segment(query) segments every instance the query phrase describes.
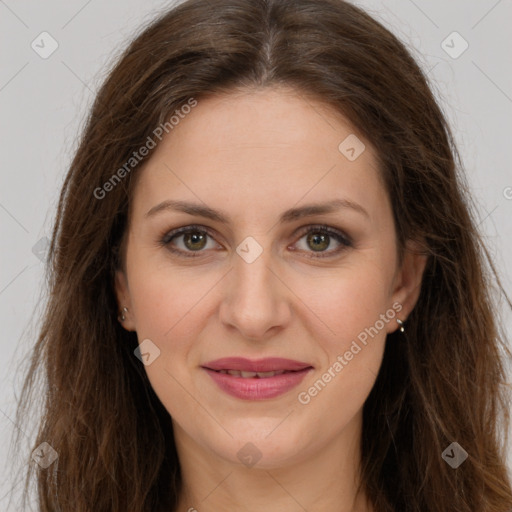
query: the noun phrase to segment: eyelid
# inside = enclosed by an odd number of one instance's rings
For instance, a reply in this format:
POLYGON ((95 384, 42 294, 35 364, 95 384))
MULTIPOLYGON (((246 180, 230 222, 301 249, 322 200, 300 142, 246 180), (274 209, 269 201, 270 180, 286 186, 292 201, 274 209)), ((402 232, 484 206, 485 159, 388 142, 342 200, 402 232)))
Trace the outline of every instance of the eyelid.
POLYGON ((207 251, 203 250, 197 251, 187 251, 172 247, 171 241, 173 238, 177 238, 190 232, 198 232, 206 234, 208 237, 218 245, 220 245, 216 240, 212 230, 206 226, 195 224, 184 226, 164 232, 158 239, 158 245, 175 255, 184 259, 189 259, 202 257, 206 255, 207 251))
POLYGON ((337 249, 333 249, 325 251, 305 251, 309 258, 317 260, 324 258, 326 259, 338 257, 343 252, 347 249, 353 247, 353 240, 343 231, 325 224, 311 224, 300 229, 295 232, 294 237, 298 237, 297 241, 293 243, 295 244, 305 236, 311 232, 320 232, 326 234, 330 237, 335 239, 340 245, 337 249))
MULTIPOLYGON (((333 257, 337 256, 345 249, 353 247, 353 240, 344 231, 324 224, 309 224, 294 231, 293 237, 298 239, 291 245, 295 245, 298 241, 311 232, 321 232, 335 239, 340 245, 338 249, 323 251, 297 251, 309 253, 309 257, 316 259, 333 257)), ((159 239, 159 244, 172 252, 187 258, 201 257, 206 250, 192 251, 184 251, 180 249, 172 248, 170 243, 172 239, 191 232, 200 232, 205 234, 217 243, 212 229, 195 223, 164 232, 159 239)))
POLYGON ((171 239, 180 235, 185 234, 189 232, 195 232, 193 231, 203 232, 207 234, 212 238, 214 238, 212 234, 213 232, 211 229, 205 226, 196 224, 191 224, 174 229, 166 232, 160 237, 163 244, 169 243, 171 239))
POLYGON ((294 236, 300 236, 301 237, 310 232, 315 231, 323 232, 328 234, 332 236, 339 237, 342 241, 348 245, 352 245, 353 241, 344 231, 330 226, 325 224, 312 224, 298 229, 294 234, 294 236))

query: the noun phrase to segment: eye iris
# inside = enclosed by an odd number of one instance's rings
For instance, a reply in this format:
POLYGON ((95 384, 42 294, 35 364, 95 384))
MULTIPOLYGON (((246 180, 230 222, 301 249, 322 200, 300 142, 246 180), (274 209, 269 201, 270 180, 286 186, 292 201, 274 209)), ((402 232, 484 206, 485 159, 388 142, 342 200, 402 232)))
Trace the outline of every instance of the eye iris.
POLYGON ((329 244, 329 235, 323 234, 313 233, 309 233, 307 237, 307 239, 309 245, 311 241, 312 242, 316 245, 316 249, 314 246, 310 246, 315 250, 324 250, 328 248, 329 244))
POLYGON ((184 242, 187 248, 191 250, 198 250, 204 247, 206 242, 206 238, 204 233, 195 232, 189 233, 184 233, 184 242), (194 244, 200 244, 198 246, 194 244))

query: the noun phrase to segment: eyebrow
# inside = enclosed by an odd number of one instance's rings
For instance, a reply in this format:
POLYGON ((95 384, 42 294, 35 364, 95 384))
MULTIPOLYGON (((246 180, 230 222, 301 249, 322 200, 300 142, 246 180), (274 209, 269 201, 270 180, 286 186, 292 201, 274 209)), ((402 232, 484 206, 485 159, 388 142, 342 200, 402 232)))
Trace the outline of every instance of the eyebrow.
MULTIPOLYGON (((282 213, 279 220, 280 223, 291 222, 306 217, 317 215, 333 213, 343 209, 351 209, 370 219, 368 212, 359 204, 346 199, 337 199, 323 203, 314 203, 289 209, 282 213)), ((146 219, 162 212, 171 210, 183 212, 191 215, 204 217, 224 224, 229 224, 229 217, 225 214, 221 212, 204 205, 184 201, 170 200, 166 200, 151 208, 145 215, 146 219)))

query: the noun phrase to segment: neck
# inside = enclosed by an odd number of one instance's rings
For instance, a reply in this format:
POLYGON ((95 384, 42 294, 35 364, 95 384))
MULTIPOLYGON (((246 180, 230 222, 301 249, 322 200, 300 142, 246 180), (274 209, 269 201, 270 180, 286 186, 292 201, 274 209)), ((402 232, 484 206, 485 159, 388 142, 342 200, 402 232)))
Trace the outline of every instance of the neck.
POLYGON ((183 490, 176 512, 216 512, 220 510, 287 512, 306 510, 310 512, 323 512, 328 509, 337 512, 372 512, 363 494, 358 494, 362 416, 360 414, 328 443, 311 453, 306 449, 301 453, 292 454, 288 463, 281 462, 274 467, 260 468, 256 464, 252 469, 228 460, 211 451, 207 451, 196 443, 176 424, 174 431, 183 479, 183 490))

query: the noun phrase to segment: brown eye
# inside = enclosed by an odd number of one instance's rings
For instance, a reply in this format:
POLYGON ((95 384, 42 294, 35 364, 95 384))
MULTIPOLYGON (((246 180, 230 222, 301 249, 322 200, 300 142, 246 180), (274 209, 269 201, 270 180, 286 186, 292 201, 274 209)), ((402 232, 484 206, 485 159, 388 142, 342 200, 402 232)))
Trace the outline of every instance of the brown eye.
POLYGON ((204 248, 206 244, 206 237, 209 236, 205 233, 199 232, 189 232, 182 235, 184 246, 193 251, 200 250, 204 248))
POLYGON ((203 229, 193 226, 187 226, 175 230, 168 233, 161 239, 160 243, 174 253, 188 257, 200 256, 207 249, 219 248, 213 241, 213 239, 209 233, 203 229), (212 245, 208 246, 209 241, 212 245))
POLYGON ((329 235, 324 234, 320 234, 317 232, 310 232, 307 236, 307 242, 309 246, 315 251, 323 251, 328 248, 330 243, 330 239, 329 235))
POLYGON ((305 243, 302 243, 303 247, 298 247, 302 251, 308 253, 308 256, 317 258, 334 256, 338 254, 342 251, 353 246, 350 238, 343 233, 326 226, 312 226, 307 229, 300 238, 299 242, 305 239, 305 243))

